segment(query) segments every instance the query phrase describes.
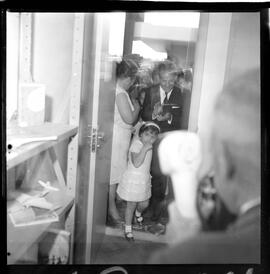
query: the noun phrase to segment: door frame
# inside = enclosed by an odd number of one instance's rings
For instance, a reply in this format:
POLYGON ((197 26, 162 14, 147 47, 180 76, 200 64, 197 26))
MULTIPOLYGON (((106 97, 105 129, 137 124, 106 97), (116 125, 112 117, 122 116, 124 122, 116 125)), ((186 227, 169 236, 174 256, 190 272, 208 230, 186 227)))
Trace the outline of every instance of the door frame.
MULTIPOLYGON (((94 27, 93 38, 95 42, 94 57, 94 67, 93 92, 92 115, 91 132, 92 130, 91 146, 93 146, 96 141, 93 137, 96 136, 95 131, 98 127, 98 111, 99 105, 100 77, 101 61, 102 47, 102 43, 103 19, 101 14, 98 13, 94 15, 94 27)), ((87 210, 87 221, 93 220, 94 210, 94 196, 95 180, 96 158, 96 150, 90 150, 90 154, 89 173, 90 174, 89 179, 88 197, 87 210)), ((92 263, 91 259, 92 257, 92 241, 93 225, 89 225, 86 234, 86 243, 85 263, 88 264, 92 263)), ((106 206, 106 203, 103 204, 106 206)))

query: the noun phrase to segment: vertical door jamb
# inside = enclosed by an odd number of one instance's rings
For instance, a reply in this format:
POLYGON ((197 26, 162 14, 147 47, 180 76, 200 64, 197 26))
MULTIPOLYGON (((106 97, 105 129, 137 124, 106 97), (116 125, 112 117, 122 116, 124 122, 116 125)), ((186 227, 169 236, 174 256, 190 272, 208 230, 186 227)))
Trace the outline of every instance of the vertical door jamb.
POLYGON ((94 65, 95 70, 94 73, 93 101, 92 124, 92 130, 91 147, 93 148, 90 153, 89 180, 88 198, 87 211, 87 218, 86 223, 90 225, 87 227, 86 236, 86 242, 85 263, 87 264, 91 263, 92 241, 92 237, 93 227, 92 222, 93 218, 94 198, 93 196, 95 192, 94 190, 95 186, 95 176, 96 154, 96 145, 92 145, 97 143, 98 117, 99 95, 100 81, 100 77, 102 46, 103 20, 103 14, 99 13, 94 15, 94 33, 93 38, 95 42, 94 59, 94 65))
MULTIPOLYGON (((73 42, 72 63, 71 87, 70 96, 70 103, 69 124, 79 126, 80 114, 81 97, 82 83, 82 69, 83 51, 84 29, 84 23, 85 17, 84 13, 75 13, 74 20, 73 42)), ((75 196, 76 194, 77 171, 78 151, 78 133, 72 139, 68 145, 68 151, 67 174, 67 193, 76 198, 75 196)), ((73 263, 74 243, 75 210, 75 206, 73 206, 67 218, 66 223, 66 229, 71 232, 70 255, 70 263, 73 263)))

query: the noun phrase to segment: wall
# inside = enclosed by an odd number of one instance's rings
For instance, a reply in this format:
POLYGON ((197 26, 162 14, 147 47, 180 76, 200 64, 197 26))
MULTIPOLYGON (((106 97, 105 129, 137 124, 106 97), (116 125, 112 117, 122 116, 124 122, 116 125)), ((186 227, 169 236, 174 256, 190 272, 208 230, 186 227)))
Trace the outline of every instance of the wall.
POLYGON ((19 52, 20 30, 20 13, 13 13, 7 12, 7 23, 6 46, 7 44, 6 51, 6 59, 7 57, 6 66, 6 106, 7 120, 9 120, 16 109, 17 111, 17 95, 18 83, 19 61, 19 52))
POLYGON ((260 67, 260 13, 233 13, 232 16, 231 31, 229 47, 228 52, 228 59, 227 63, 225 83, 234 77, 246 71, 251 68, 260 67))
MULTIPOLYGON (((208 150, 207 145, 208 133, 211 126, 212 110, 216 97, 222 90, 224 83, 231 80, 235 76, 251 68, 260 66, 260 22, 259 13, 210 13, 208 14, 202 14, 199 34, 195 57, 195 66, 189 126, 189 130, 198 132, 202 137, 205 142, 204 149, 208 150)), ((206 153, 205 160, 206 164, 204 167, 206 170, 210 168, 211 161, 207 161, 208 153, 206 153)))
POLYGON ((35 13, 33 23, 33 40, 32 47, 33 55, 32 72, 34 81, 42 83, 46 85, 46 120, 50 122, 67 122, 68 120, 69 91, 69 87, 71 78, 72 60, 73 32, 74 14, 58 13, 35 13))
MULTIPOLYGON (((199 74, 194 81, 201 77, 201 85, 193 86, 193 93, 200 94, 200 98, 198 112, 198 122, 197 122, 199 134, 208 129, 211 121, 211 113, 215 98, 222 89, 224 84, 239 74, 252 68, 260 66, 260 20, 259 13, 209 13, 209 19, 207 33, 204 38, 206 42, 206 46, 204 52, 203 66, 199 70, 199 74)), ((195 67, 197 61, 195 59, 195 67)))
POLYGON ((211 112, 216 96, 221 90, 223 85, 225 74, 230 33, 231 13, 202 13, 200 17, 200 28, 198 34, 198 40, 195 54, 194 69, 194 78, 191 102, 189 129, 192 131, 197 131, 201 133, 208 130, 211 119, 211 112))
POLYGON ((184 45, 171 44, 171 46, 169 48, 169 55, 172 56, 177 63, 180 67, 185 68, 193 67, 194 62, 195 48, 195 44, 197 43, 191 43, 187 45, 186 44, 184 45))
MULTIPOLYGON (((34 13, 33 20, 32 51, 32 75, 35 82, 41 83, 46 85, 45 117, 45 121, 57 123, 69 123, 69 104, 71 83, 73 39, 74 17, 74 13, 34 13)), ((64 174, 66 174, 67 144, 67 140, 56 147, 57 154, 64 174)))

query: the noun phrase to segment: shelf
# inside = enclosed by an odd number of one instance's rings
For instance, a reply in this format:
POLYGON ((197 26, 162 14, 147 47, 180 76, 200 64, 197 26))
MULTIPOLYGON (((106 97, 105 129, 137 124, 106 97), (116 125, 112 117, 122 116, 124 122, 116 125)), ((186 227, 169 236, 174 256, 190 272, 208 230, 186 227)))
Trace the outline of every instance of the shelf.
POLYGON ((45 123, 39 126, 23 127, 13 127, 7 129, 7 143, 16 140, 20 139, 21 140, 29 138, 52 137, 56 137, 56 140, 52 141, 42 141, 26 143, 16 148, 9 153, 7 153, 7 170, 8 170, 25 161, 32 157, 64 140, 73 136, 77 133, 78 127, 69 125, 61 124, 45 123))
MULTIPOLYGON (((28 226, 20 227, 15 227, 12 223, 9 216, 7 216, 7 237, 8 257, 7 255, 8 264, 14 264, 17 260, 21 258, 24 253, 34 244, 39 242, 42 238, 51 225, 58 222, 40 224, 28 226)), ((70 210, 73 205, 74 201, 74 197, 67 194, 64 190, 61 190, 56 192, 52 191, 46 196, 46 199, 56 205, 61 205, 61 208, 54 211, 58 214, 60 220, 70 210)), ((12 200, 7 203, 7 208, 16 201, 12 200)), ((23 190, 23 193, 31 194, 32 191, 28 192, 23 190)))

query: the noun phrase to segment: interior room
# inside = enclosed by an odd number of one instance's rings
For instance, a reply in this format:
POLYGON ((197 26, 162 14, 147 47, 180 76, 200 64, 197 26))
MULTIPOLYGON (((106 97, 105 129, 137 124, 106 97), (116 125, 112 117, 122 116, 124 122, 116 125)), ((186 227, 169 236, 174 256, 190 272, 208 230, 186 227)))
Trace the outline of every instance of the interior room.
MULTIPOLYGON (((179 90, 185 90, 189 99, 185 105, 186 119, 181 129, 203 137, 211 125, 213 107, 224 86, 237 76, 256 68, 260 68, 260 12, 236 12, 160 11, 126 12, 113 11, 101 13, 6 12, 6 100, 7 150, 6 155, 7 177, 7 261, 8 265, 21 264, 146 264, 153 252, 167 247, 173 240, 184 241, 199 230, 196 222, 188 227, 183 223, 172 240, 167 224, 160 226, 144 217, 144 225, 133 230, 134 242, 129 240, 121 227, 108 225, 109 195, 113 145, 116 92, 116 66, 125 58, 130 58, 138 65, 140 73, 136 88, 147 88, 154 83, 153 73, 160 63, 169 60, 185 77, 186 87, 179 82, 179 90)), ((118 209, 124 219, 127 204, 117 196, 118 209)), ((173 200, 171 183, 167 183, 166 191, 169 201, 173 200)))

